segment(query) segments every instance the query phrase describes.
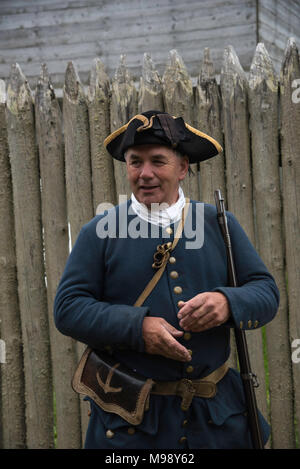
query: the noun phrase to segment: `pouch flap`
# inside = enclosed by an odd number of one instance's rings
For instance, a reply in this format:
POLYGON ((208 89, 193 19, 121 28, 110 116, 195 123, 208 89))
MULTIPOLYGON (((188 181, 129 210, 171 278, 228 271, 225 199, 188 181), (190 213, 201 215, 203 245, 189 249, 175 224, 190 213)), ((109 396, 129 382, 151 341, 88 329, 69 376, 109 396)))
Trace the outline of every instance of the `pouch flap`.
POLYGON ((141 423, 149 394, 153 385, 153 381, 142 376, 118 362, 113 356, 87 348, 82 357, 73 378, 72 385, 74 391, 89 396, 103 410, 117 414, 131 424, 136 425, 141 423))

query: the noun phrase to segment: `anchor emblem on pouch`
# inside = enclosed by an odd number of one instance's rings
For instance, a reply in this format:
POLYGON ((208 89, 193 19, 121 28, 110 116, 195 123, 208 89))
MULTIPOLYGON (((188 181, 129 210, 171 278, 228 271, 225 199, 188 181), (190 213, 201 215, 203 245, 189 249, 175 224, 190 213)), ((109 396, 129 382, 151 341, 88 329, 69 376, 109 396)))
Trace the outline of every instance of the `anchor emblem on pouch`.
POLYGON ((115 369, 119 367, 120 363, 117 363, 110 369, 106 379, 105 384, 102 380, 99 373, 99 370, 97 370, 96 376, 98 383, 102 389, 103 389, 105 394, 110 393, 117 393, 122 391, 122 387, 119 387, 115 388, 111 386, 110 385, 113 374, 115 369))

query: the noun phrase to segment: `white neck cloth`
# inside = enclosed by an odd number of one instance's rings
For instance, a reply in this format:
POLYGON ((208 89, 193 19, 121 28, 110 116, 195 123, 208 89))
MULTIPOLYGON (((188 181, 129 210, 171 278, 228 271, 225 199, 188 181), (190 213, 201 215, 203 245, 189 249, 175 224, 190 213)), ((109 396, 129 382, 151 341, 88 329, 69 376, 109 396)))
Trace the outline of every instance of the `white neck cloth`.
POLYGON ((179 195, 178 199, 175 203, 170 206, 166 203, 155 203, 151 204, 151 210, 148 209, 145 204, 139 202, 135 197, 133 193, 131 195, 132 208, 135 213, 142 219, 149 223, 166 227, 180 220, 182 215, 182 210, 185 204, 185 199, 183 191, 179 185, 179 195))

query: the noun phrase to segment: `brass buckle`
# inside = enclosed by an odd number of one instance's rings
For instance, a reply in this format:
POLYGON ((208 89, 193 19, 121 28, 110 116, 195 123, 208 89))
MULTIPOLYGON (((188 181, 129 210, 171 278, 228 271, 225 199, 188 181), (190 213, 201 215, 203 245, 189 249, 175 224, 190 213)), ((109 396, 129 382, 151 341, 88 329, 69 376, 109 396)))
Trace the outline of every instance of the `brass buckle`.
POLYGON ((189 408, 191 404, 196 391, 192 381, 188 379, 182 379, 180 383, 180 387, 179 387, 181 398, 182 396, 181 409, 186 412, 189 408))

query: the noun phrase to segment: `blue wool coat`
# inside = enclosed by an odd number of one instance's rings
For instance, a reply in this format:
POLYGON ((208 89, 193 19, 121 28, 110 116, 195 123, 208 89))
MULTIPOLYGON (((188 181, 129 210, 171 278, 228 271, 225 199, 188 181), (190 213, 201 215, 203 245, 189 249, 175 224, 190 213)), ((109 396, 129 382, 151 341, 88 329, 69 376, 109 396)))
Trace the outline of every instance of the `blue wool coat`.
MULTIPOLYGON (((215 206, 191 201, 186 224, 186 229, 173 252, 162 277, 142 306, 138 307, 132 306, 154 274, 152 264, 157 245, 173 240, 176 227, 171 224, 172 234, 161 228, 153 233, 153 225, 147 224, 134 214, 130 201, 95 217, 82 228, 70 255, 56 293, 54 305, 55 326, 63 333, 96 349, 110 346, 117 361, 123 363, 144 376, 157 380, 178 380, 183 378, 194 379, 204 377, 219 367, 228 359, 230 352, 230 328, 234 326, 244 329, 256 329, 268 323, 276 314, 279 301, 279 293, 273 278, 253 247, 239 223, 231 213, 227 212, 228 224, 231 236, 238 281, 238 288, 229 287, 225 246, 217 221, 215 206), (192 362, 185 363, 145 353, 142 332, 143 318, 148 315, 162 317, 176 328, 181 330, 177 316, 179 300, 188 300, 200 292, 221 291, 228 299, 232 318, 224 325, 199 333, 185 333, 178 341, 192 351, 192 362)), ((145 412, 143 422, 134 428, 119 416, 103 411, 91 400, 91 413, 85 448, 162 448, 250 448, 251 444, 245 413, 245 402, 241 380, 238 371, 231 369, 218 385, 218 393, 212 399, 194 398, 188 411, 184 412, 180 407, 181 397, 152 395, 149 410, 145 412)), ((269 435, 269 427, 261 416, 264 438, 265 442, 269 435)))

